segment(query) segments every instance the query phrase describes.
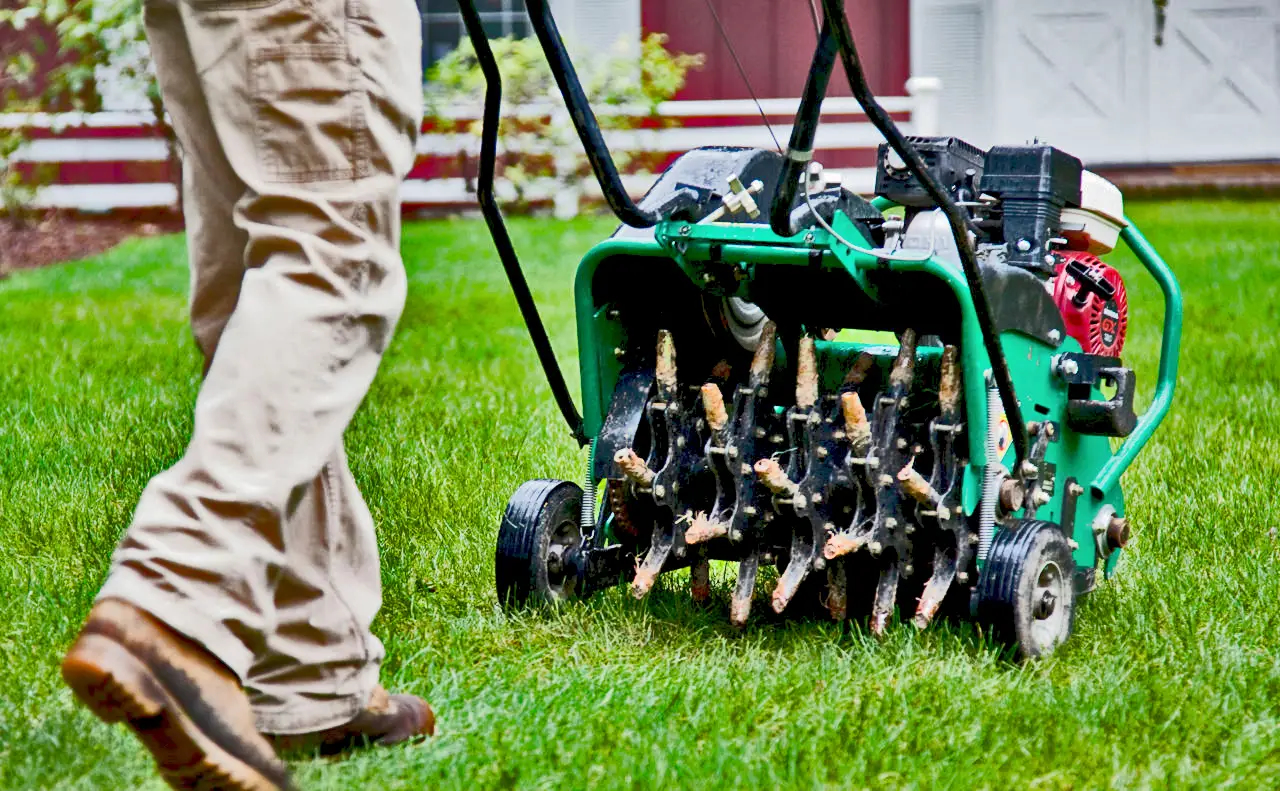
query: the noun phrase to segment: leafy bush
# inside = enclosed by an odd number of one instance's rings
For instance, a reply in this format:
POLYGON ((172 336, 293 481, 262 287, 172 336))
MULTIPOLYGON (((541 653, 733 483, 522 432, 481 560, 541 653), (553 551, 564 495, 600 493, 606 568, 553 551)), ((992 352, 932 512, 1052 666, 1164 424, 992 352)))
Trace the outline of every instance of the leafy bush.
MULTIPOLYGON (((507 37, 490 41, 503 77, 503 117, 499 128, 500 174, 515 188, 517 204, 527 206, 531 186, 550 180, 558 193, 573 192, 590 169, 537 40, 507 37)), ((638 60, 633 52, 575 60, 585 91, 604 129, 629 129, 668 123, 657 116, 658 105, 674 96, 684 84, 688 70, 702 66, 704 56, 669 52, 665 34, 651 33, 641 40, 638 60)), ((463 159, 477 156, 482 123, 472 119, 458 120, 452 108, 465 107, 479 114, 486 84, 470 40, 464 39, 459 46, 429 69, 426 90, 427 119, 435 131, 468 134, 472 140, 458 151, 463 159)), ((633 172, 648 169, 655 159, 640 152, 614 151, 619 168, 633 172)))
MULTIPOLYGON (((154 73, 142 21, 142 0, 25 0, 20 8, 0 8, 0 25, 23 33, 39 25, 54 31, 58 55, 51 68, 40 70, 36 56, 45 55, 43 37, 27 36, 31 48, 11 53, 0 65, 8 85, 0 100, 6 109, 22 111, 61 110, 91 112, 103 109, 95 80, 100 70, 109 67, 124 85, 137 89, 147 98, 155 122, 167 139, 172 174, 176 181, 180 170, 176 137, 166 121, 161 97, 154 73)), ((9 214, 20 214, 37 187, 48 180, 48 168, 23 173, 11 157, 27 140, 23 129, 4 129, 0 131, 0 195, 9 214)))

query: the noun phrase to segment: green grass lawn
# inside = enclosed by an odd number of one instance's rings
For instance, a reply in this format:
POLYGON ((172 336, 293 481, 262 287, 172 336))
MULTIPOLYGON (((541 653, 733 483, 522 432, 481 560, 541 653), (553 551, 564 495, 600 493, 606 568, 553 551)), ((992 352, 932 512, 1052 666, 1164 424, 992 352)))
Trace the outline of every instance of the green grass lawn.
MULTIPOLYGON (((922 633, 900 623, 881 644, 862 631, 819 622, 754 623, 741 635, 726 624, 731 568, 716 569, 717 608, 701 612, 672 584, 640 604, 618 589, 555 613, 505 614, 497 608, 492 579, 493 539, 506 497, 524 478, 578 477, 584 460, 559 420, 484 227, 470 220, 413 224, 405 232, 411 291, 399 334, 347 439, 353 466, 379 525, 386 601, 375 628, 387 643, 386 686, 427 696, 438 709, 441 735, 423 747, 368 751, 343 763, 301 762, 294 768, 305 789, 564 788, 1276 788, 1280 786, 1280 520, 1275 505, 1280 480, 1280 204, 1182 202, 1134 205, 1131 213, 1178 273, 1188 300, 1181 377, 1175 410, 1124 481, 1137 537, 1115 580, 1082 603, 1073 640, 1049 660, 1021 667, 1009 663, 970 626, 943 625, 922 633)), ((0 788, 160 788, 148 757, 122 729, 103 726, 75 705, 56 668, 106 573, 109 556, 147 479, 179 457, 189 430, 199 366, 185 326, 183 241, 172 237, 131 242, 100 258, 11 276, 0 286, 0 788)), ((593 218, 571 223, 516 221, 512 230, 562 359, 572 365, 575 344, 569 285, 576 261, 612 224, 593 218)), ((1117 256, 1131 291, 1130 357, 1149 396, 1157 354, 1161 295, 1130 258, 1117 256)))

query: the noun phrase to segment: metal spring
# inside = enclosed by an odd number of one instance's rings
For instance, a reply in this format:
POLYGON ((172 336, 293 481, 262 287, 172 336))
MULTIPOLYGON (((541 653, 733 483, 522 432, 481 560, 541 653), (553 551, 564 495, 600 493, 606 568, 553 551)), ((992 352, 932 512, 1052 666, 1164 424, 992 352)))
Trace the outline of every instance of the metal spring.
POLYGON ((979 541, 977 555, 979 560, 986 561, 994 535, 996 502, 1000 481, 1000 460, 998 454, 998 443, 999 421, 1002 405, 998 390, 990 380, 987 389, 987 404, 988 414, 986 444, 986 470, 983 493, 979 513, 979 541))
POLYGON ((590 447, 583 482, 583 494, 580 515, 580 526, 584 534, 594 530, 596 521, 597 493, 596 482, 594 478, 594 464, 596 448, 596 440, 592 440, 590 447))

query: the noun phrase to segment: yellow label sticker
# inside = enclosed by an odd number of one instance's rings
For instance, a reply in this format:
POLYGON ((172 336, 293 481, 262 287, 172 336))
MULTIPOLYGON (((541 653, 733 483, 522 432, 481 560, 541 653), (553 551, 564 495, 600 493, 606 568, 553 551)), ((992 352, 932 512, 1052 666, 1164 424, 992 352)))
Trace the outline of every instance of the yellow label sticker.
POLYGON ((1002 459, 1012 443, 1013 436, 1006 413, 1001 411, 998 421, 997 428, 997 453, 999 458, 1002 459))

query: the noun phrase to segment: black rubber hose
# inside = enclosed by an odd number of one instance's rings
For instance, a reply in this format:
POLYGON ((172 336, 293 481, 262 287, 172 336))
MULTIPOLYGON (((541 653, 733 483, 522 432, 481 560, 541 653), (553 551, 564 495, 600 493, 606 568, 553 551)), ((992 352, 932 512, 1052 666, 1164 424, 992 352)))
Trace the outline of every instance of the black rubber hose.
POLYGON ((625 190, 618 171, 605 143, 597 121, 566 50, 547 0, 526 0, 525 4, 533 27, 567 107, 571 118, 608 205, 624 224, 637 228, 650 227, 680 211, 691 209, 701 200, 699 194, 692 189, 678 190, 673 201, 669 200, 659 210, 645 211, 637 206, 625 190))
POLYGON ((497 138, 500 121, 502 89, 501 76, 474 0, 458 0, 464 23, 486 81, 483 125, 477 189, 478 201, 555 400, 575 439, 583 446, 589 441, 585 434, 583 422, 567 386, 516 254, 494 194, 497 138))
POLYGON ((875 99, 866 81, 842 0, 823 0, 826 22, 833 30, 852 92, 863 108, 872 124, 878 129, 947 218, 955 240, 991 366, 993 377, 1009 422, 1016 454, 1015 473, 1027 456, 1027 430, 995 325, 972 243, 968 235, 968 218, 928 171, 917 151, 906 140, 896 125, 875 99))
POLYGON ((770 222, 772 230, 780 236, 789 237, 800 231, 791 224, 792 207, 801 178, 812 158, 815 137, 819 122, 822 102, 827 92, 829 81, 838 51, 838 47, 828 22, 823 24, 789 142, 777 192, 771 205, 770 222))

